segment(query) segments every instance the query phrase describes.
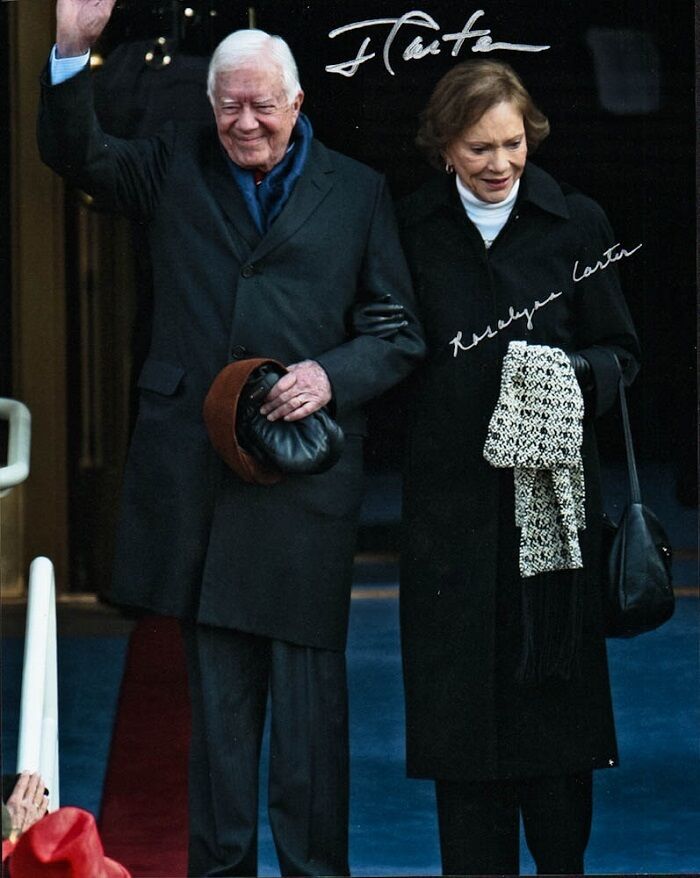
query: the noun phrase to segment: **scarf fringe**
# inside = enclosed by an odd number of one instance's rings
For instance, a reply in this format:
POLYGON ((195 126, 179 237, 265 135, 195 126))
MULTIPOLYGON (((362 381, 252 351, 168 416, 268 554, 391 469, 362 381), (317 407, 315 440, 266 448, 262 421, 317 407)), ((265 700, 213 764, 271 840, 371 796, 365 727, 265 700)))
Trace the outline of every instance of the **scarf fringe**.
POLYGON ((580 670, 579 662, 583 609, 581 573, 578 569, 541 574, 522 579, 522 601, 523 643, 520 663, 516 673, 519 682, 530 683, 541 683, 551 679, 569 680, 577 676, 580 670))

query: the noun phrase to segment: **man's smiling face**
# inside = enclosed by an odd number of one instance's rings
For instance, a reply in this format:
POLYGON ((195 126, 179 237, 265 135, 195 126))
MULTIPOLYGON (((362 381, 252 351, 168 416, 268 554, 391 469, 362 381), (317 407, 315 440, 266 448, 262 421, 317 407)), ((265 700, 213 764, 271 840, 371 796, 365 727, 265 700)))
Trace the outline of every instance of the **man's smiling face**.
POLYGON ((282 76, 276 65, 262 61, 243 65, 230 70, 223 70, 217 75, 213 98, 213 107, 219 139, 230 158, 240 167, 252 170, 257 169, 267 172, 282 160, 286 152, 292 131, 297 120, 304 95, 300 90, 291 102, 285 93, 282 76))

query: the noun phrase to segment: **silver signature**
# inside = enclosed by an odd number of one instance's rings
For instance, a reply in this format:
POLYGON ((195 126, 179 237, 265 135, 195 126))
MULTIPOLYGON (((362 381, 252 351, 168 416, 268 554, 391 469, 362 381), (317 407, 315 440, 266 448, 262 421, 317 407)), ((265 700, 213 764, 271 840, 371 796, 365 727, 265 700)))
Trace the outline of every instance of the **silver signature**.
POLYGON ((455 337, 449 343, 454 346, 453 356, 457 357, 458 351, 466 351, 475 347, 486 338, 493 338, 503 329, 510 325, 513 321, 527 317, 526 323, 528 331, 533 328, 532 318, 539 309, 563 295, 563 291, 552 292, 548 298, 543 301, 536 300, 532 307, 516 312, 513 306, 510 306, 507 319, 498 319, 496 331, 489 325, 481 335, 473 334, 471 343, 467 345, 462 344, 463 333, 459 330, 455 337))
MULTIPOLYGON (((525 308, 517 312, 510 306, 507 319, 498 319, 496 331, 490 325, 479 335, 473 332, 471 342, 466 345, 462 343, 463 333, 459 330, 449 344, 453 346, 453 356, 456 357, 459 351, 466 351, 476 347, 482 340, 495 337, 499 331, 510 325, 514 320, 527 318, 526 325, 528 330, 532 330, 533 326, 532 320, 535 313, 544 306, 563 295, 563 291, 551 293, 548 298, 543 301, 536 300, 531 308, 525 308)), ((586 266, 578 274, 579 261, 575 261, 572 273, 573 281, 577 283, 589 277, 596 272, 607 268, 612 264, 624 258, 632 255, 642 247, 641 243, 629 251, 617 243, 603 252, 603 259, 598 259, 594 266, 586 266)))
POLYGON ((623 248, 616 252, 621 245, 616 243, 602 253, 605 260, 597 260, 595 266, 585 266, 581 274, 577 276, 577 271, 579 264, 578 259, 575 263, 573 268, 572 277, 575 282, 579 282, 600 270, 606 269, 609 265, 633 254, 642 247, 641 243, 629 251, 623 248))
MULTIPOLYGON (((506 42, 493 42, 490 29, 473 29, 474 24, 486 12, 482 9, 477 9, 470 17, 461 32, 445 34, 426 45, 420 35, 415 36, 413 40, 405 46, 401 56, 404 61, 419 60, 428 55, 439 55, 442 48, 441 43, 453 43, 451 54, 456 57, 467 40, 476 39, 475 44, 471 46, 471 52, 487 53, 498 49, 523 52, 539 52, 549 49, 549 45, 530 45, 506 42)), ((392 51, 399 31, 406 27, 417 27, 439 32, 440 26, 431 15, 414 9, 398 18, 380 18, 354 22, 331 30, 328 35, 330 39, 353 30, 385 26, 390 26, 390 30, 385 38, 382 51, 382 57, 385 68, 390 75, 394 76, 395 72, 392 65, 392 51)), ((376 52, 367 52, 373 38, 366 35, 356 56, 348 61, 327 65, 325 71, 348 77, 354 76, 360 65, 376 57, 376 52)))

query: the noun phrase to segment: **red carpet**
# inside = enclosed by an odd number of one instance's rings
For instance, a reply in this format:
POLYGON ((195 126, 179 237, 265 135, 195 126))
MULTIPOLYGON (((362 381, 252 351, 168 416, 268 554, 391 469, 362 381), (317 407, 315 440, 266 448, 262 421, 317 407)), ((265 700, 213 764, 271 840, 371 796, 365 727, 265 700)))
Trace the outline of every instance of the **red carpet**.
POLYGON ((189 711, 184 657, 177 620, 159 617, 148 617, 139 621, 131 635, 104 788, 99 826, 106 854, 126 866, 135 878, 175 878, 186 875, 187 823, 187 757, 189 737, 189 711))

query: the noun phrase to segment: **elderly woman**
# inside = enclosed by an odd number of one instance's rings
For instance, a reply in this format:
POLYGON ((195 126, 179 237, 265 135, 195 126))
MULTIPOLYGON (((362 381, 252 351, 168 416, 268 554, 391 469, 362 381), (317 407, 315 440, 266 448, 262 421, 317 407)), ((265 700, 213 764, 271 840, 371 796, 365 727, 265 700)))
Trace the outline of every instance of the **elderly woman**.
POLYGON ((478 61, 457 65, 439 82, 423 116, 418 144, 441 173, 402 203, 402 232, 429 346, 429 358, 413 377, 404 502, 404 546, 401 579, 401 624, 407 711, 407 755, 409 776, 435 779, 443 871, 448 874, 519 872, 519 815, 539 873, 580 873, 590 829, 592 770, 618 764, 602 621, 599 575, 601 500, 594 420, 616 400, 619 362, 627 381, 637 372, 637 341, 611 257, 631 255, 619 245, 600 206, 527 161, 550 127, 511 68, 500 62, 478 61), (583 484, 572 478, 574 505, 580 504, 570 555, 554 552, 557 516, 551 533, 536 516, 527 522, 535 559, 524 556, 524 513, 515 506, 518 472, 496 460, 504 446, 526 446, 551 416, 549 438, 569 445, 578 428, 578 442, 568 451, 582 463, 583 484), (536 418, 521 398, 524 420, 490 424, 506 382, 502 367, 510 346, 508 371, 511 379, 526 359, 530 369, 519 390, 534 391, 536 418))

